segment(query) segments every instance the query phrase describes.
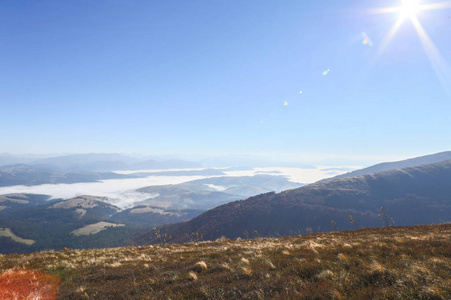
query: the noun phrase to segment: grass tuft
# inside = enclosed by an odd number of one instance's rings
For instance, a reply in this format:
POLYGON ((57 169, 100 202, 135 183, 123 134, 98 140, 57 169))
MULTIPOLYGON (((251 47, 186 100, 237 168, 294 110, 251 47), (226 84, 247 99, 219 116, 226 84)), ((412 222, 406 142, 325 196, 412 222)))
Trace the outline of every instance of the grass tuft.
POLYGON ((189 277, 193 280, 198 280, 197 274, 194 272, 190 271, 189 273, 189 277))

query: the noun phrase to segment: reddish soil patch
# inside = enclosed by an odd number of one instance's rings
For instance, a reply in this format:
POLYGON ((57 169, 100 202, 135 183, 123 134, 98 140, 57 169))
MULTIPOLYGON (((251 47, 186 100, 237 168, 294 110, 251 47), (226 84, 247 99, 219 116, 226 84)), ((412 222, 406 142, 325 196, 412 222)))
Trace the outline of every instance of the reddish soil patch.
POLYGON ((34 270, 18 269, 11 269, 0 275, 0 299, 6 300, 13 299, 40 299, 51 300, 56 298, 60 281, 58 277, 34 270))

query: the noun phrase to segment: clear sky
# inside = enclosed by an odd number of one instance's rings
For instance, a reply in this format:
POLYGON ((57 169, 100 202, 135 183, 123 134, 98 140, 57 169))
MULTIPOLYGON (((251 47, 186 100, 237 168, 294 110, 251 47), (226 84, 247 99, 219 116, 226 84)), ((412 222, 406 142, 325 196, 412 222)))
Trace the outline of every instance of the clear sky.
POLYGON ((444 1, 422 1, 422 10, 405 15, 401 23, 402 13, 385 7, 399 7, 403 1, 362 0, 163 0, 134 1, 130 0, 65 1, 57 0, 1 0, 0 5, 0 152, 19 153, 68 153, 107 152, 157 154, 263 154, 302 158, 326 155, 344 156, 412 156, 451 150, 451 3, 444 1))

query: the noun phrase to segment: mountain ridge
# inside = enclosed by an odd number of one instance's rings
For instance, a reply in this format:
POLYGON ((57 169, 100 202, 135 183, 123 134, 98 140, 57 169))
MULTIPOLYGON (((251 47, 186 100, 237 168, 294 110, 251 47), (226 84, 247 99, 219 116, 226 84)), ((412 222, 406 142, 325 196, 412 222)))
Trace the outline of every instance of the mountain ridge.
POLYGON ((431 154, 393 162, 385 162, 361 169, 356 170, 329 178, 323 179, 317 182, 321 182, 342 178, 354 177, 358 176, 367 175, 380 172, 417 166, 431 164, 449 160, 451 159, 451 151, 438 152, 440 153, 431 154))
POLYGON ((183 223, 162 226, 160 231, 173 237, 173 242, 187 242, 186 233, 197 232, 207 240, 213 240, 223 235, 229 238, 245 237, 244 232, 256 232, 262 236, 283 236, 298 233, 329 231, 334 227, 340 230, 346 230, 364 227, 375 227, 387 225, 393 220, 397 225, 414 225, 446 222, 451 220, 451 187, 448 183, 451 179, 451 159, 440 163, 387 171, 358 177, 342 178, 308 185, 279 193, 268 193, 229 203, 208 211, 189 221, 183 223))

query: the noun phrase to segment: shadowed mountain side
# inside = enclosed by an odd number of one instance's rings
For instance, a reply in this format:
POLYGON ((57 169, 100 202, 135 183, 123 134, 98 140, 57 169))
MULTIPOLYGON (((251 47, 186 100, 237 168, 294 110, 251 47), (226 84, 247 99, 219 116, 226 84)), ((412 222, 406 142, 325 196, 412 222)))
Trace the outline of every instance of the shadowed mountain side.
POLYGON ((451 151, 447 151, 438 153, 409 159, 395 162, 387 162, 378 164, 365 168, 357 170, 343 174, 335 176, 331 178, 325 179, 318 181, 318 183, 321 182, 332 180, 340 178, 346 178, 372 174, 374 173, 397 169, 401 169, 405 168, 437 163, 451 159, 451 151))
POLYGON ((213 240, 223 235, 229 238, 263 236, 283 236, 303 233, 336 230, 345 230, 366 227, 388 226, 392 221, 397 225, 435 224, 451 221, 451 160, 440 163, 384 172, 357 177, 340 179, 309 185, 277 194, 268 193, 252 197, 246 200, 233 202, 208 211, 190 221, 161 227, 161 232, 169 234, 173 238, 172 242, 188 242, 190 234, 197 233, 207 240, 213 240))

